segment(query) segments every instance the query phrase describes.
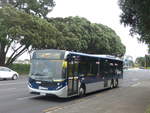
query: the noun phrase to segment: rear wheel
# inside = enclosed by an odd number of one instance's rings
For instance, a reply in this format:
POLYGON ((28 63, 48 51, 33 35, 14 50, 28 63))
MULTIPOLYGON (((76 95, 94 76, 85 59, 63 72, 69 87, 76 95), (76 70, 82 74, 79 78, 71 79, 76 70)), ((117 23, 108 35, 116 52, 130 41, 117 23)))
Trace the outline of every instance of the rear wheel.
POLYGON ((15 73, 12 78, 12 80, 17 80, 18 78, 18 77, 15 73))

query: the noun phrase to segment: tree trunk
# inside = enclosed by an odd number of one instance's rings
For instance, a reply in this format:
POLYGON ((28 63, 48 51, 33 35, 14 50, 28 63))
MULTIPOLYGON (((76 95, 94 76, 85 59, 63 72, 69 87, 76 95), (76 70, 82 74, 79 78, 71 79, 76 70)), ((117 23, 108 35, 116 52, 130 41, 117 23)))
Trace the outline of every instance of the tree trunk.
POLYGON ((4 50, 5 48, 5 46, 1 45, 0 50, 0 66, 4 66, 5 64, 6 54, 4 50))

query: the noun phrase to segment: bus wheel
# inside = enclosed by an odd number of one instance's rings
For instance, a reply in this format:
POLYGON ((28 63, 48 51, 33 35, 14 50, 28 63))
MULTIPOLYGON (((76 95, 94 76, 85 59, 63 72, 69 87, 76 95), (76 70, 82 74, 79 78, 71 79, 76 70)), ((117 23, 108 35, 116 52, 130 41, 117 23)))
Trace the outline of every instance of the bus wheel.
POLYGON ((115 88, 117 88, 119 84, 119 83, 118 79, 115 79, 115 88))
POLYGON ((114 89, 114 80, 112 78, 110 85, 111 90, 113 87, 114 89))
POLYGON ((82 97, 85 95, 85 87, 84 89, 82 85, 79 89, 79 96, 82 97))

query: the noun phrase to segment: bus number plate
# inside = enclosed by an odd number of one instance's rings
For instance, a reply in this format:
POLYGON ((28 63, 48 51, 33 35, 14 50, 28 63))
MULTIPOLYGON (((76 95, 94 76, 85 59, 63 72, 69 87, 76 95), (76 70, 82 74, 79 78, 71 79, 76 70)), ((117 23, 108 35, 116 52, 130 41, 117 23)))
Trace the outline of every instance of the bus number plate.
POLYGON ((39 89, 42 90, 48 90, 48 88, 43 87, 39 86, 39 89))
POLYGON ((46 96, 46 93, 40 92, 41 97, 42 96, 46 96))

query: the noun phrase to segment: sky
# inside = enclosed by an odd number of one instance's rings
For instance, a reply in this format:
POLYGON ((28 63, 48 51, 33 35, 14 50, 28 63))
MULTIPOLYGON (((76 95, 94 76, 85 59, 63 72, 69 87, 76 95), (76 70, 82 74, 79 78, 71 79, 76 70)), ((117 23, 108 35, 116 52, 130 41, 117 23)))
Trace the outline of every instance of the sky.
MULTIPOLYGON (((93 23, 100 23, 104 25, 106 25, 114 30, 120 37, 122 41, 122 42, 126 47, 126 55, 131 55, 135 61, 136 57, 143 56, 146 54, 148 49, 146 45, 137 41, 136 37, 131 37, 129 34, 129 27, 127 28, 120 24, 120 17, 121 11, 119 8, 118 4, 118 0, 53 0, 56 2, 56 6, 54 7, 53 11, 48 14, 48 17, 60 17, 77 16, 84 17, 86 18, 93 23)), ((23 57, 22 55, 21 58, 25 58, 25 53, 23 57)))

